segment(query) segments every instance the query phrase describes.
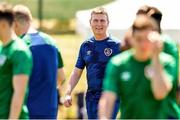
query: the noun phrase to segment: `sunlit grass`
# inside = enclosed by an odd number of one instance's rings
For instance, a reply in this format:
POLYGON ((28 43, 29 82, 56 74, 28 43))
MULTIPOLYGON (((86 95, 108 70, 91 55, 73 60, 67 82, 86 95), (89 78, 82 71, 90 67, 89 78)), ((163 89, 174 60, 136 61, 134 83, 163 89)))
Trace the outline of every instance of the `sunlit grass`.
MULTIPOLYGON (((66 89, 67 83, 69 80, 70 75, 75 65, 77 58, 79 50, 79 48, 82 42, 83 42, 82 38, 78 35, 70 34, 66 35, 53 35, 53 38, 55 38, 57 42, 57 46, 58 46, 61 52, 63 59, 65 72, 67 80, 66 81, 61 91, 62 95, 64 95, 66 89)), ((73 94, 73 103, 72 107, 68 108, 66 108, 63 106, 60 107, 58 118, 74 118, 78 117, 76 115, 77 110, 75 94, 79 92, 86 91, 87 85, 86 86, 86 81, 85 72, 84 72, 78 84, 75 88, 73 94)))

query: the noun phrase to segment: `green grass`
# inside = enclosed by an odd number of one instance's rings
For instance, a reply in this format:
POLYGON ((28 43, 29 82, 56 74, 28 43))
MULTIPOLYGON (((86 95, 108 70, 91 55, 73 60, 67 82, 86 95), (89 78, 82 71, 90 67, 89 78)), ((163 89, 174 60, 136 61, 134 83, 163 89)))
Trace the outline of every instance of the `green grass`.
MULTIPOLYGON (((64 95, 67 84, 67 83, 69 80, 70 75, 75 65, 77 58, 80 46, 83 41, 82 37, 78 35, 72 34, 67 34, 65 35, 52 35, 56 40, 57 41, 57 45, 59 48, 61 52, 64 64, 64 68, 67 80, 66 81, 61 91, 62 95, 64 95)), ((58 118, 60 119, 69 118, 77 118, 76 114, 77 108, 76 99, 75 94, 79 92, 86 91, 87 86, 86 82, 85 71, 84 71, 79 82, 75 88, 73 94, 73 103, 72 107, 68 108, 66 108, 63 106, 60 107, 59 112, 58 118)))
MULTIPOLYGON (((58 46, 61 52, 64 64, 65 73, 67 77, 67 82, 68 80, 68 79, 75 65, 77 58, 80 46, 83 41, 81 36, 72 34, 68 34, 66 35, 53 35, 53 38, 55 38, 57 42, 57 46, 58 46)), ((86 88, 86 82, 85 78, 86 79, 84 74, 83 74, 80 81, 75 89, 75 92, 84 91, 86 88)))
MULTIPOLYGON (((82 37, 81 37, 78 35, 71 34, 68 34, 64 35, 52 35, 56 40, 57 41, 57 45, 59 48, 61 52, 64 64, 64 68, 66 76, 66 80, 67 79, 63 87, 62 88, 61 92, 63 96, 65 92, 67 84, 69 80, 70 75, 75 65, 77 58, 79 50, 79 48, 82 42, 83 42, 82 37)), ((59 119, 72 118, 77 118, 77 107, 75 94, 79 92, 85 91, 87 87, 86 81, 85 72, 84 72, 81 77, 80 81, 79 82, 75 88, 73 94, 73 103, 71 107, 70 108, 66 108, 63 106, 60 107, 58 117, 59 119)))
MULTIPOLYGON (((44 18, 55 18, 63 20, 71 19, 75 17, 75 15, 76 11, 84 9, 94 8, 94 7, 108 3, 114 0, 43 0, 43 14, 44 18)), ((40 0, 2 0, 0 1, 5 1, 14 4, 23 4, 28 6, 32 12, 34 17, 36 17, 39 15, 37 14, 38 8, 38 1, 40 0)))

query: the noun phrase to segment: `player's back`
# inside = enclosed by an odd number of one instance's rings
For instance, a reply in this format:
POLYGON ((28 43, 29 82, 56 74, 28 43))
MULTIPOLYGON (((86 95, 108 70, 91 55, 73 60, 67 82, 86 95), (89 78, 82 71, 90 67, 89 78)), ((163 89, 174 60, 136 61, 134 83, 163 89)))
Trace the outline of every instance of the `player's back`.
POLYGON ((25 35, 24 39, 28 38, 29 43, 33 58, 33 67, 29 82, 29 87, 28 106, 29 111, 30 115, 30 118, 55 118, 57 113, 57 104, 58 106, 57 99, 56 83, 58 64, 58 56, 57 49, 53 44, 53 42, 51 45, 51 39, 45 34, 40 32, 36 32, 38 33, 27 34, 27 38, 25 35))

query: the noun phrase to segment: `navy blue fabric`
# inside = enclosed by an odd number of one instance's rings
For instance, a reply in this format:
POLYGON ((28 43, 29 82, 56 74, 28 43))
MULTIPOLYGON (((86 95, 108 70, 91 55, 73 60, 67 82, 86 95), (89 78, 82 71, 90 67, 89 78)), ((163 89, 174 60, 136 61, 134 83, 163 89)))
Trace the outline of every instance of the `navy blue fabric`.
POLYGON ((86 41, 81 45, 77 62, 76 63, 76 67, 80 69, 84 69, 85 66, 87 70, 87 78, 88 86, 88 90, 101 90, 104 76, 105 68, 107 63, 111 57, 120 53, 120 46, 119 42, 116 41, 109 37, 107 39, 100 41, 96 41, 94 37, 92 37, 92 38, 86 41), (105 51, 106 49, 111 50, 112 54, 105 54, 105 51))
MULTIPOLYGON (((99 100, 88 99, 90 98, 88 97, 86 97, 86 106, 88 117, 88 119, 98 119, 98 106, 99 100)), ((120 104, 118 99, 115 103, 114 108, 113 110, 111 119, 116 119, 119 109, 119 106, 120 104)), ((93 96, 96 97, 97 93, 96 95, 93 96)))
MULTIPOLYGON (((98 104, 101 94, 102 90, 102 86, 104 77, 105 68, 108 62, 111 57, 120 53, 120 43, 116 40, 110 37, 107 38, 101 41, 96 41, 94 37, 93 37, 83 42, 80 48, 79 55, 76 63, 76 67, 80 69, 84 69, 85 66, 87 70, 86 76, 87 76, 88 89, 86 95, 86 106, 89 120, 90 119, 97 119, 98 108, 98 104)), ((119 102, 118 99, 115 105, 113 114, 112 118, 115 119, 119 109, 119 102)))
POLYGON ((58 60, 57 56, 58 52, 57 50, 54 46, 47 44, 43 37, 41 36, 37 33, 38 34, 30 34, 31 39, 30 44, 30 49, 32 53, 33 59, 33 67, 29 82, 29 94, 27 102, 29 113, 31 119, 36 118, 46 119, 55 118, 57 115, 58 102, 56 84, 57 86, 57 78, 58 60))

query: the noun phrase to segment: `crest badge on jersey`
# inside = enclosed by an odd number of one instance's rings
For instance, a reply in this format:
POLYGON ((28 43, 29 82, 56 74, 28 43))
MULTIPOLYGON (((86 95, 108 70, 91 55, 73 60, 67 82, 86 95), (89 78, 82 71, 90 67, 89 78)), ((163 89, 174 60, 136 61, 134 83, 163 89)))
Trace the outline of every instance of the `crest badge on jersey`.
POLYGON ((5 55, 0 55, 0 66, 2 66, 5 62, 7 58, 5 55))
POLYGON ((87 55, 91 55, 91 52, 93 52, 89 50, 88 52, 87 50, 87 55))
POLYGON ((127 71, 124 72, 120 74, 120 79, 122 79, 124 81, 129 81, 131 77, 131 73, 127 71))
POLYGON ((112 54, 112 49, 110 48, 105 48, 104 50, 104 54, 107 56, 111 56, 112 54))

